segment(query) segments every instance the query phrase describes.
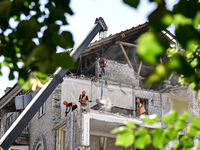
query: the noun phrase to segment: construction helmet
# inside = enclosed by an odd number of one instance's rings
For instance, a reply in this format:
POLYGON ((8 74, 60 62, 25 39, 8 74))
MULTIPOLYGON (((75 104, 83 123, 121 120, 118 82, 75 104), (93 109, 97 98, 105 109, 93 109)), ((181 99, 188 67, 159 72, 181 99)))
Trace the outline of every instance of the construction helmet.
POLYGON ((139 103, 141 101, 138 99, 135 101, 139 103))
POLYGON ((63 104, 66 105, 68 103, 65 101, 63 101, 63 104))
POLYGON ((86 94, 86 91, 84 90, 83 89, 82 94, 86 94))

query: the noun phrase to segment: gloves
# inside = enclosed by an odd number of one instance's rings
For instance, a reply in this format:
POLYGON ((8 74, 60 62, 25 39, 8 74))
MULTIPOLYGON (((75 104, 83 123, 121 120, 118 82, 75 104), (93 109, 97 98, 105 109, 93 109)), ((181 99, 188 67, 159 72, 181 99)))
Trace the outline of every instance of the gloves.
POLYGON ((65 117, 67 117, 67 113, 69 112, 65 112, 65 117))

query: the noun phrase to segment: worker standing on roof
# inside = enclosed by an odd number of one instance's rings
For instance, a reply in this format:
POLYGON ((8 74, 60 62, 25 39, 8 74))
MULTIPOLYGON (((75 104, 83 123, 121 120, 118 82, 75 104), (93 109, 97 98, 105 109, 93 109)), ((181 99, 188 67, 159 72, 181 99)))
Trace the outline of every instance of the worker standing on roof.
POLYGON ((106 67, 107 61, 105 56, 103 59, 102 57, 99 61, 99 65, 101 69, 102 68, 101 72, 102 72, 103 75, 105 75, 105 72, 104 67, 106 67))
POLYGON ((87 104, 88 100, 88 96, 86 95, 86 91, 84 90, 83 89, 82 93, 79 98, 79 102, 81 103, 82 112, 85 111, 86 111, 87 104))
POLYGON ((69 101, 63 101, 63 104, 66 105, 65 117, 67 117, 67 115, 70 111, 72 107, 72 111, 74 111, 77 107, 76 103, 69 101))
POLYGON ((146 111, 142 103, 141 104, 139 99, 136 100, 137 104, 137 112, 140 114, 142 114, 146 112, 146 111))

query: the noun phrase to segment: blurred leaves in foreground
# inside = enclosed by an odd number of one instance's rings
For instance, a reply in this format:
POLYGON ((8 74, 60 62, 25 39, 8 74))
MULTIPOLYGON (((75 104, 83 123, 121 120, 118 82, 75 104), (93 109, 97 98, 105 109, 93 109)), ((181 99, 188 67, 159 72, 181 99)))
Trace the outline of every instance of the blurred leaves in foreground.
MULTIPOLYGON (((156 65, 155 69, 147 77, 145 81, 145 86, 147 87, 153 83, 159 83, 167 78, 173 71, 181 76, 180 80, 181 84, 186 85, 191 84, 191 88, 195 90, 199 91, 200 87, 200 38, 199 28, 200 20, 200 4, 198 0, 181 0, 176 3, 170 11, 167 5, 165 0, 150 0, 150 2, 157 4, 157 8, 148 16, 149 22, 149 32, 145 33, 139 37, 137 51, 142 61, 148 63, 156 65), (175 31, 174 40, 170 41, 165 36, 161 36, 161 32, 165 31, 171 24, 175 27, 175 31), (158 60, 163 57, 164 55, 168 55, 169 59, 161 65, 158 60), (169 43, 176 40, 177 41, 171 48, 169 43)), ((138 2, 134 2, 131 0, 124 0, 125 3, 136 9, 139 4, 138 2)), ((198 97, 200 101, 200 93, 198 97)))
MULTIPOLYGON (((139 124, 135 124, 130 122, 126 122, 125 125, 118 128, 113 129, 111 132, 113 134, 117 134, 117 138, 115 144, 116 145, 120 146, 129 147, 133 144, 135 148, 142 149, 151 145, 156 149, 160 149, 166 146, 169 142, 174 140, 176 139, 179 141, 175 142, 174 141, 173 150, 180 150, 180 149, 184 150, 194 148, 194 141, 195 137, 199 139, 200 139, 200 118, 196 117, 192 117, 190 124, 188 120, 189 118, 189 112, 185 112, 179 117, 177 117, 177 114, 175 110, 173 110, 167 114, 162 118, 160 120, 160 117, 156 115, 145 116, 141 116, 143 123, 139 124), (149 124, 153 126, 154 124, 154 128, 144 128, 145 124, 149 124), (181 130, 184 134, 183 136, 179 134, 181 130), (160 125, 164 123, 163 127, 160 125)), ((200 144, 195 148, 199 149, 200 144)))
MULTIPOLYGON (((66 16, 74 14, 69 6, 70 0, 60 1, 62 0, 50 0, 46 1, 36 0, 5 0, 0 2, 0 50, 1 48, 0 55, 2 58, 0 64, 0 70, 4 65, 10 69, 9 78, 11 80, 15 79, 14 72, 18 72, 18 83, 23 84, 23 89, 26 90, 32 88, 33 91, 37 86, 41 87, 42 83, 48 82, 48 75, 54 73, 57 67, 61 67, 67 69, 74 69, 74 61, 69 55, 68 49, 73 47, 74 44, 72 34, 67 31, 61 31, 61 26, 68 25, 66 16), (57 48, 62 49, 62 53, 57 53, 57 48), (29 75, 36 72, 35 77, 29 75)), ((0 75, 2 75, 1 71, 0 75)))

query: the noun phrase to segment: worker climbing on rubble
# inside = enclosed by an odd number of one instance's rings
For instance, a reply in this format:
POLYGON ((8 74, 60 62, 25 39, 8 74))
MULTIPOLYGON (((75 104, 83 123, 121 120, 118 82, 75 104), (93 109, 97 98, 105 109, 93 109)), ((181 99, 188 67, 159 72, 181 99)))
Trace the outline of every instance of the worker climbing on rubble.
POLYGON ((88 96, 86 95, 86 91, 84 90, 83 89, 82 93, 79 98, 79 101, 81 104, 82 113, 84 111, 86 111, 87 104, 88 100, 88 96))
POLYGON ((137 112, 140 114, 142 114, 146 112, 146 111, 142 103, 141 104, 139 99, 136 100, 137 104, 137 112))
POLYGON ((104 67, 106 67, 107 61, 105 56, 103 59, 102 57, 99 61, 99 65, 101 69, 102 68, 101 72, 102 72, 103 75, 105 75, 105 72, 104 67))
POLYGON ((77 104, 73 102, 69 101, 63 101, 63 104, 66 105, 65 117, 67 117, 67 115, 70 111, 72 107, 72 111, 73 111, 77 108, 77 104))

